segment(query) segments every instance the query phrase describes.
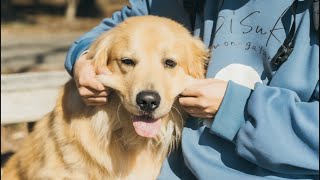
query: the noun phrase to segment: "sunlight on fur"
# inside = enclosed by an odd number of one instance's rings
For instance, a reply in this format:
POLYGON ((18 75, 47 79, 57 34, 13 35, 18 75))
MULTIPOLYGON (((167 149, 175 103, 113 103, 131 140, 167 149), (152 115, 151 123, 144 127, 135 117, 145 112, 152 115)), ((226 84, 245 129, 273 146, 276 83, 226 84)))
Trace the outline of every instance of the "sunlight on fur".
POLYGON ((25 142, 23 147, 9 160, 4 169, 3 179, 13 180, 18 179, 95 179, 128 179, 132 180, 143 179, 156 179, 160 171, 163 162, 167 155, 179 145, 184 124, 184 120, 188 117, 177 102, 177 98, 193 78, 204 78, 206 62, 208 58, 208 51, 200 40, 194 37, 181 25, 169 19, 153 16, 131 17, 102 35, 91 45, 88 56, 93 63, 95 68, 102 67, 108 67, 112 73, 112 76, 100 75, 96 78, 113 91, 108 98, 108 104, 101 106, 86 106, 79 95, 74 81, 70 80, 62 89, 55 109, 42 120, 38 122, 33 131, 25 142))

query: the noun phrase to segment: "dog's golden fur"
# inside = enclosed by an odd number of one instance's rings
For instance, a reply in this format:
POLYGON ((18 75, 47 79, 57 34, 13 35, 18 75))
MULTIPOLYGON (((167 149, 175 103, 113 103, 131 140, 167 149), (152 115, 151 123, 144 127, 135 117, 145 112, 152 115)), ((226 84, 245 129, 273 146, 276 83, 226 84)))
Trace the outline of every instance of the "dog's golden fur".
POLYGON ((37 123, 34 130, 26 140, 24 146, 7 162, 2 178, 9 180, 22 179, 119 179, 155 179, 158 175, 163 161, 168 153, 179 141, 184 119, 186 115, 175 102, 176 98, 182 91, 187 84, 188 76, 195 78, 203 78, 205 71, 204 67, 208 52, 200 40, 193 38, 187 30, 177 23, 169 19, 152 16, 130 18, 102 35, 96 40, 89 50, 88 56, 96 69, 100 66, 107 66, 113 73, 111 77, 103 76, 98 76, 101 82, 114 89, 108 99, 108 104, 104 106, 86 106, 79 95, 73 79, 69 81, 62 89, 55 108, 47 117, 37 123), (132 124, 132 115, 139 115, 140 112, 135 100, 137 93, 144 90, 150 90, 158 92, 162 101, 152 116, 161 119, 161 130, 155 137, 149 138, 143 137, 137 134, 132 124), (167 58, 173 60, 178 64, 174 67, 169 67, 166 63, 167 58), (135 64, 123 64, 123 57, 132 59, 135 64))

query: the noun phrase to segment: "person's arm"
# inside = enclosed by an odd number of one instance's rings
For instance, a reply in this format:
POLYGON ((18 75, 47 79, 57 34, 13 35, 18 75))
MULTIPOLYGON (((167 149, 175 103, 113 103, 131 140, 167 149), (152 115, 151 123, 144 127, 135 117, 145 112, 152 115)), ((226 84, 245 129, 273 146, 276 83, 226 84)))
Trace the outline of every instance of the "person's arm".
POLYGON ((309 101, 303 103, 295 92, 284 88, 272 87, 257 83, 254 90, 244 87, 230 81, 225 96, 210 128, 211 132, 235 143, 238 154, 249 161, 269 170, 287 174, 318 174, 319 172, 319 109, 319 85, 318 83, 312 96, 309 101))
POLYGON ((302 102, 295 92, 286 89, 269 87, 257 83, 256 89, 252 94, 248 102, 248 111, 249 117, 246 122, 240 129, 235 141, 239 155, 267 169, 277 172, 292 174, 318 174, 319 172, 319 110, 319 83, 310 102, 302 102), (256 108, 257 104, 264 104, 266 107, 256 108))
POLYGON ((210 132, 234 143, 237 153, 242 157, 259 166, 272 171, 287 174, 301 174, 306 175, 319 173, 319 65, 319 49, 318 45, 308 46, 308 44, 301 43, 296 45, 297 51, 292 52, 292 57, 277 72, 269 86, 257 82, 253 90, 230 81, 226 84, 224 81, 220 81, 213 79, 197 80, 192 87, 187 88, 182 94, 184 97, 179 98, 180 104, 184 106, 188 113, 196 117, 209 118, 214 115, 212 125, 209 124, 210 132), (309 56, 303 57, 304 52, 309 53, 309 56))
POLYGON ((114 13, 113 14, 111 18, 107 18, 103 20, 102 21, 101 23, 90 31, 86 33, 73 43, 67 54, 65 62, 65 67, 70 75, 72 76, 73 74, 73 68, 76 61, 83 52, 88 49, 91 44, 99 35, 115 26, 119 23, 123 21, 127 18, 133 16, 138 16, 145 15, 149 14, 149 5, 148 0, 130 0, 130 6, 125 7, 121 10, 114 13))
POLYGON ((308 100, 302 101, 296 92, 285 88, 273 87, 267 86, 260 83, 256 83, 254 91, 231 81, 227 83, 224 81, 213 79, 195 80, 192 86, 186 88, 179 99, 180 104, 184 107, 187 112, 193 116, 208 119, 214 116, 212 124, 206 122, 206 126, 210 128, 210 132, 234 143, 238 154, 249 161, 261 167, 275 172, 287 174, 315 175, 319 173, 319 83, 316 76, 311 79, 298 80, 301 87, 311 87, 317 86, 312 91, 300 93, 300 96, 306 96, 308 100), (312 93, 311 97, 307 96, 312 93))

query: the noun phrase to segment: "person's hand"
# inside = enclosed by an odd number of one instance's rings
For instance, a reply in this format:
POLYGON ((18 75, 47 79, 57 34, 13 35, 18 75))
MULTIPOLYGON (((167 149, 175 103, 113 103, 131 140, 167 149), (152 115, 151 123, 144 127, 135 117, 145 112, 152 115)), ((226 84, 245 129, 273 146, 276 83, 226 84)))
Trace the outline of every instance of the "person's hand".
POLYGON ((220 80, 216 79, 193 79, 191 85, 186 88, 182 93, 182 97, 179 98, 179 102, 183 107, 191 116, 196 117, 209 119, 207 118, 213 118, 219 108, 224 96, 227 86, 227 81, 220 80))
POLYGON ((107 103, 107 98, 109 94, 109 89, 106 87, 96 79, 96 75, 98 74, 102 74, 111 75, 112 73, 106 68, 99 68, 96 73, 93 65, 92 61, 87 59, 87 54, 82 54, 76 62, 74 66, 73 76, 77 86, 79 93, 86 105, 103 105, 107 103))

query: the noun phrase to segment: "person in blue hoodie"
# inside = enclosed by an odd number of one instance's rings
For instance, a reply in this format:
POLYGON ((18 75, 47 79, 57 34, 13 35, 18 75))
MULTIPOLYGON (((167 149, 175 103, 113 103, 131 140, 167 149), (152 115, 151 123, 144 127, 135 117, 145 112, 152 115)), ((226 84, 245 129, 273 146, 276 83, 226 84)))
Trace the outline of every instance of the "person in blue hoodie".
MULTIPOLYGON (((213 179, 230 180, 281 179, 319 179, 319 46, 318 33, 313 27, 312 0, 241 0, 237 1, 229 0, 195 0, 197 6, 188 10, 181 0, 131 0, 128 6, 114 13, 111 18, 104 19, 100 24, 74 42, 67 55, 65 66, 68 71, 74 78, 84 101, 89 105, 98 105, 107 103, 108 91, 94 78, 96 74, 86 58, 86 51, 94 40, 102 33, 110 29, 127 18, 133 16, 154 15, 171 18, 189 28, 192 33, 202 39, 211 51, 211 59, 208 64, 207 79, 197 81, 183 92, 179 101, 194 118, 187 121, 183 131, 181 147, 170 155, 164 163, 158 179, 168 180, 179 179, 213 179), (272 62, 279 51, 286 43, 288 36, 294 46, 293 50, 284 63, 276 68, 272 67, 272 62), (198 123, 198 118, 205 118, 204 123, 198 123), (79 79, 85 80, 79 83, 79 79)), ((111 74, 107 69, 101 69, 99 73, 111 74)))

